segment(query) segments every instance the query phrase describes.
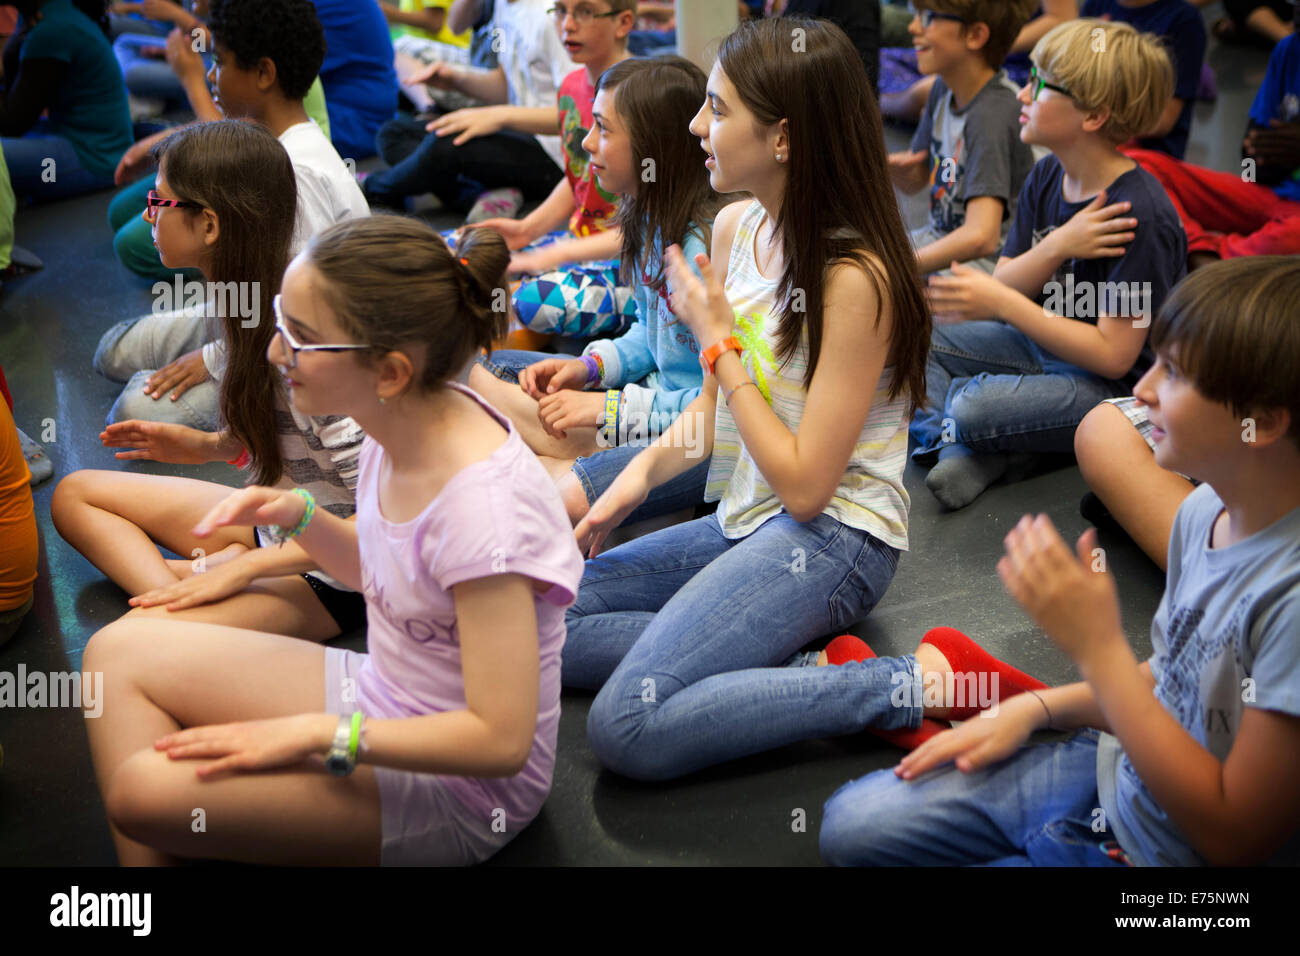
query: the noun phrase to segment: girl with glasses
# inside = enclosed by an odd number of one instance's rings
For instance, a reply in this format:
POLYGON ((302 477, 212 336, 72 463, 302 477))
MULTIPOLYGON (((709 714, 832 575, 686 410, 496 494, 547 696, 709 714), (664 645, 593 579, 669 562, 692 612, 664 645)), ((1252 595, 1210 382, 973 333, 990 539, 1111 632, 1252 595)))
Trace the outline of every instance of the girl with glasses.
MULTIPOLYGON (((348 418, 301 416, 286 400, 283 376, 268 362, 267 351, 275 334, 274 303, 288 258, 297 202, 294 169, 284 148, 270 132, 256 124, 230 120, 185 128, 157 146, 158 182, 145 211, 163 262, 174 268, 197 268, 213 287, 220 285, 239 294, 208 297, 226 309, 213 316, 228 359, 216 383, 205 383, 190 391, 216 389, 222 427, 212 433, 178 424, 128 420, 108 426, 101 439, 121 459, 190 464, 225 461, 237 465, 257 484, 307 485, 323 507, 340 517, 352 515, 361 429, 348 418), (250 306, 251 317, 231 308, 235 299, 250 306)), ((296 544, 283 542, 273 529, 229 529, 201 541, 189 529, 230 490, 225 485, 185 478, 86 469, 69 475, 55 490, 51 511, 58 531, 77 549, 131 596, 129 617, 160 617, 252 626, 312 640, 325 640, 358 627, 365 619, 360 595, 330 577, 296 544), (168 561, 159 546, 181 557, 168 561)))
POLYGON ((510 253, 498 234, 475 230, 453 254, 430 227, 416 220, 378 217, 339 224, 316 236, 285 272, 280 305, 282 329, 267 353, 285 375, 294 407, 303 415, 348 415, 364 427, 355 523, 324 511, 305 488, 250 487, 223 498, 192 529, 202 541, 254 524, 275 522, 337 578, 364 591, 368 609, 367 654, 322 647, 259 630, 123 619, 93 636, 85 664, 101 671, 116 704, 87 725, 95 766, 122 863, 157 864, 193 857, 287 864, 467 864, 484 860, 517 835, 537 814, 550 789, 558 728, 564 609, 577 590, 583 566, 561 503, 540 464, 504 416, 455 380, 470 359, 504 331, 506 312, 494 310, 510 253), (193 833, 190 809, 205 807, 210 829, 193 833))

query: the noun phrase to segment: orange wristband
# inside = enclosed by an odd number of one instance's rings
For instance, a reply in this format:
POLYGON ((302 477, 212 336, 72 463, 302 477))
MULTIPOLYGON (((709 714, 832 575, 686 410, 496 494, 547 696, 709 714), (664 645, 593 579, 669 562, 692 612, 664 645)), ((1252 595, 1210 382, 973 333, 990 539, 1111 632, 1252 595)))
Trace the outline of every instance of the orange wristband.
POLYGON ((701 364, 707 375, 713 375, 716 361, 725 351, 734 350, 739 353, 743 351, 743 346, 734 336, 730 336, 703 351, 700 358, 701 364))

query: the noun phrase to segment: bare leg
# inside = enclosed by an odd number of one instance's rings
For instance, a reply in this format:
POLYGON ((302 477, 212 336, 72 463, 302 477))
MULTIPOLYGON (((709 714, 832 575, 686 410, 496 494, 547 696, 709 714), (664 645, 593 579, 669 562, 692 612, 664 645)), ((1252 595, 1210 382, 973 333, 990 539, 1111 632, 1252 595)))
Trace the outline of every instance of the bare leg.
POLYGON ((570 468, 566 468, 563 473, 555 477, 557 487, 565 504, 569 519, 575 527, 586 515, 590 507, 585 490, 570 468))
POLYGON ((187 625, 184 630, 158 622, 127 618, 98 631, 85 651, 84 670, 102 674, 102 715, 86 719, 95 770, 122 864, 160 864, 179 856, 307 865, 329 862, 378 863, 381 835, 378 789, 373 769, 363 766, 345 780, 329 776, 313 763, 199 782, 194 771, 201 761, 172 761, 152 748, 156 738, 181 728, 325 712, 324 650, 315 645, 276 635, 208 625, 187 625))
POLYGON ((1184 477, 1159 467, 1150 448, 1122 411, 1109 404, 1100 404, 1084 417, 1075 434, 1075 452, 1085 481, 1138 546, 1163 570, 1167 568, 1169 538, 1177 509, 1194 488, 1184 477))
POLYGON ((165 563, 178 579, 183 579, 200 572, 195 566, 202 560, 200 567, 204 570, 210 570, 251 550, 242 544, 234 543, 216 552, 197 556, 193 560, 177 559, 165 559, 165 563))
POLYGON ((51 501, 51 516, 61 536, 115 583, 133 596, 175 582, 178 578, 159 551, 159 545, 179 555, 193 555, 196 550, 215 553, 233 544, 255 547, 252 528, 222 528, 206 539, 197 538, 190 531, 210 509, 236 490, 223 485, 186 478, 153 476, 118 472, 84 470, 71 473, 58 484, 51 501))
POLYGON ((577 458, 591 455, 598 449, 595 427, 570 429, 568 439, 558 439, 547 433, 541 425, 537 415, 538 404, 516 384, 503 381, 476 363, 470 370, 469 386, 510 419, 527 445, 538 455, 558 459, 567 459, 570 463, 577 458))

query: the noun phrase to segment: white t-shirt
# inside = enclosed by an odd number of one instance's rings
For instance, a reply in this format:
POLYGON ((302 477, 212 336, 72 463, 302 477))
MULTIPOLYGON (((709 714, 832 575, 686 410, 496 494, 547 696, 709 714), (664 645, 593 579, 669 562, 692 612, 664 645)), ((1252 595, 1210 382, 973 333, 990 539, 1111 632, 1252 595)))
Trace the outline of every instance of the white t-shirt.
MULTIPOLYGON (((555 108, 559 89, 566 75, 575 69, 560 38, 554 22, 546 13, 553 0, 497 0, 491 25, 493 44, 498 53, 498 63, 507 78, 510 102, 518 106, 555 108)), ((537 141, 562 170, 565 165, 559 136, 538 135, 537 141)))
MULTIPOLYGON (((297 207, 295 227, 290 247, 290 257, 295 256, 313 235, 334 224, 352 218, 370 216, 370 209, 353 174, 315 121, 310 119, 286 129, 278 139, 289 155, 295 174, 297 193, 297 207)), ((225 369, 225 345, 219 340, 203 345, 204 363, 213 379, 219 380, 225 369)))

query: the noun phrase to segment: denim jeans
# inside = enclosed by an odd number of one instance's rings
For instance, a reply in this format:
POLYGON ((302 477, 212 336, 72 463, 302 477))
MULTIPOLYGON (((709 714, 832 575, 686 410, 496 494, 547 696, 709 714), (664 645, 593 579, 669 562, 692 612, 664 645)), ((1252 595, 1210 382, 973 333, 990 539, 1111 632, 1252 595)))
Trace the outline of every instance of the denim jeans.
POLYGON ((405 198, 432 192, 447 208, 462 213, 468 212, 480 192, 501 187, 517 187, 528 201, 545 200, 564 174, 533 136, 508 130, 474 139, 455 147, 452 136, 441 137, 425 132, 424 124, 403 117, 385 122, 374 139, 379 155, 391 168, 370 174, 362 185, 368 203, 391 208, 404 208, 405 198))
POLYGON ((113 183, 113 172, 97 173, 85 167, 71 142, 63 136, 48 132, 48 123, 39 120, 35 127, 24 136, 0 138, 0 145, 9 173, 14 193, 20 200, 36 202, 54 201, 110 187, 113 183))
POLYGON ((1098 731, 1084 730, 1061 742, 1027 745, 1001 763, 966 775, 950 764, 909 782, 896 777, 892 768, 879 770, 839 788, 826 803, 819 839, 823 861, 837 865, 968 865, 1119 866, 1125 863, 1108 855, 1103 844, 1115 845, 1110 830, 1093 831, 1094 823, 1101 821, 1096 771, 1098 731))
MULTIPOLYGON (((702 455, 700 461, 684 472, 651 490, 646 500, 623 521, 626 525, 693 507, 703 502, 710 459, 710 455, 702 455)), ((625 445, 601 450, 590 456, 576 458, 571 470, 583 488, 590 506, 613 484, 626 465, 650 443, 648 438, 644 445, 625 445)), ((518 350, 499 350, 478 359, 478 363, 504 381, 517 384, 519 372, 535 362, 556 357, 548 354, 518 350)))
POLYGON ((898 550, 825 514, 803 524, 781 512, 743 539, 726 539, 713 515, 642 536, 588 561, 575 603, 568 610, 562 674, 565 685, 599 689, 588 716, 588 740, 603 765, 622 775, 643 780, 667 780, 726 761, 807 739, 852 733, 869 726, 891 729, 921 725, 920 667, 912 655, 824 667, 778 667, 810 640, 841 630, 865 616, 880 599, 895 573, 898 550), (890 702, 894 687, 908 686, 903 707, 890 702))
POLYGON ((133 419, 180 424, 206 431, 216 431, 220 426, 219 385, 210 379, 188 389, 174 402, 167 391, 157 400, 144 393, 144 382, 152 372, 212 340, 207 320, 186 310, 174 310, 120 322, 102 336, 93 358, 94 369, 112 381, 127 383, 105 419, 109 424, 133 419))
POLYGON ((934 326, 927 369, 927 390, 930 404, 916 412, 910 431, 917 444, 912 457, 929 460, 946 446, 959 446, 972 453, 1011 452, 1072 453, 1074 430, 1087 412, 1105 399, 1131 394, 1131 387, 1118 380, 1107 380, 1054 357, 1020 332, 1002 321, 976 321, 934 326))
MULTIPOLYGON (((166 47, 167 37, 142 32, 128 32, 116 37, 113 43, 113 51, 121 67, 128 92, 136 96, 162 100, 188 107, 188 100, 184 88, 171 67, 164 58, 153 58, 142 55, 141 49, 147 47, 166 47)), ((202 53, 205 71, 211 66, 211 55, 202 53)))

